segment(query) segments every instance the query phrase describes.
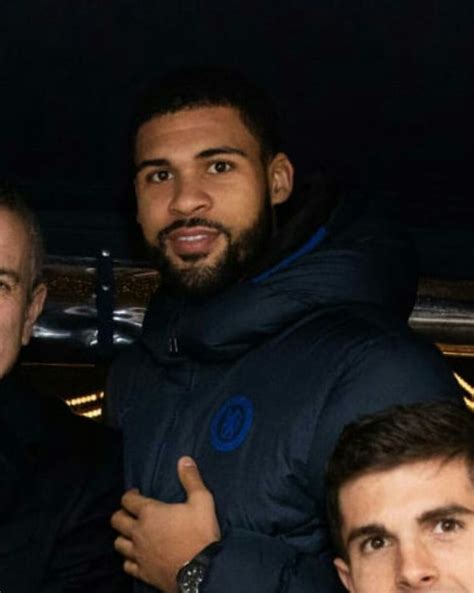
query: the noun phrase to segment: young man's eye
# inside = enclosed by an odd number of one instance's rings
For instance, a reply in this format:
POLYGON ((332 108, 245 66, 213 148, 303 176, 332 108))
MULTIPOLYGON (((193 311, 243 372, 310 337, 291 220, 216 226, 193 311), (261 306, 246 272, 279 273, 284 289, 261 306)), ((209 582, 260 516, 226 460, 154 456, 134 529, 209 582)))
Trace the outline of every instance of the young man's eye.
POLYGON ((147 181, 151 182, 152 183, 160 183, 165 182, 172 178, 172 173, 168 170, 164 169, 162 170, 154 171, 147 175, 147 181))
POLYGON ((451 533, 459 530, 463 525, 457 520, 453 518, 445 518, 438 521, 434 528, 434 533, 438 534, 451 533))
POLYGON ((364 540, 361 544, 361 551, 364 553, 372 553, 376 551, 384 548, 387 546, 388 542, 387 538, 380 536, 374 536, 364 540))
POLYGON ((229 172, 232 168, 232 164, 226 161, 218 161, 211 164, 208 170, 211 173, 217 174, 229 172))

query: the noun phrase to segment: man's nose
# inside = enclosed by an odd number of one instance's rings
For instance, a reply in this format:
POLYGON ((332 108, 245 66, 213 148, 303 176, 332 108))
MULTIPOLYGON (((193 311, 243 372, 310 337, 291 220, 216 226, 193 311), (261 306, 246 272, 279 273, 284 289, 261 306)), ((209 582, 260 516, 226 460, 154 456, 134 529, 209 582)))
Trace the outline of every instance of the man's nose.
POLYGON ((212 205, 212 201, 211 197, 199 181, 193 178, 187 178, 183 177, 174 185, 174 193, 171 201, 169 205, 170 211, 174 214, 185 216, 206 212, 212 205))
POLYGON ((439 569, 434 558, 424 542, 418 539, 408 544, 400 547, 398 562, 397 579, 398 591, 404 592, 429 590, 439 579, 439 569))

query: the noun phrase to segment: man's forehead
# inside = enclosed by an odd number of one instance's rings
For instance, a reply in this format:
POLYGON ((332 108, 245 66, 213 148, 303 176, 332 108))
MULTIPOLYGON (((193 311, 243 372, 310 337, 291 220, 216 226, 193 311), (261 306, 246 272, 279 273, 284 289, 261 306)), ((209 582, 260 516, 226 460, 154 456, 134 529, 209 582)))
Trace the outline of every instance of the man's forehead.
POLYGON ((183 142, 190 147, 200 141, 221 143, 225 141, 238 143, 254 144, 257 150, 260 145, 243 121, 237 108, 226 106, 198 106, 200 107, 187 108, 176 112, 157 115, 146 121, 138 130, 136 141, 136 153, 140 153, 154 147, 178 145, 183 142))
POLYGON ((436 458, 428 460, 403 464, 393 468, 366 473, 343 485, 339 497, 341 511, 343 530, 353 527, 355 523, 390 521, 414 520, 424 512, 435 506, 441 506, 452 502, 458 498, 467 498, 474 496, 474 487, 470 479, 468 464, 464 458, 457 458, 450 460, 436 458))
POLYGON ((24 239, 24 238, 28 239, 28 232, 27 227, 24 221, 20 215, 14 211, 8 208, 0 206, 0 222, 5 232, 12 236, 17 236, 19 241, 24 239))
POLYGON ((30 250, 28 230, 22 218, 16 213, 6 208, 0 207, 0 267, 5 267, 7 262, 20 264, 30 259, 30 250))

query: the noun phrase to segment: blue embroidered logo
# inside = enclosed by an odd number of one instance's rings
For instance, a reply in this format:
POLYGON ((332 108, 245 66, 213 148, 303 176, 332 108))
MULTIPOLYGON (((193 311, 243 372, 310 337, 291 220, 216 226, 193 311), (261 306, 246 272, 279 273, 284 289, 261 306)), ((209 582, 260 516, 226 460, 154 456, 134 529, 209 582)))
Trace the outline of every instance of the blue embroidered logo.
POLYGON ((253 403, 245 396, 233 396, 227 400, 219 409, 214 416, 211 423, 211 443, 214 449, 223 452, 233 451, 241 445, 247 436, 252 425, 253 419, 253 403))

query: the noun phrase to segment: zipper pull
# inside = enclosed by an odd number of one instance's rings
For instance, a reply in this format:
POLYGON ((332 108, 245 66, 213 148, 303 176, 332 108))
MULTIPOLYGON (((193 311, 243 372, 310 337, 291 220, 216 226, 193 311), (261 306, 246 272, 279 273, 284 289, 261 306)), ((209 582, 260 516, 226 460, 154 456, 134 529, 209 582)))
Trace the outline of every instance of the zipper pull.
POLYGON ((178 346, 178 341, 176 336, 171 336, 168 341, 169 349, 169 353, 176 354, 178 354, 179 351, 178 346))

